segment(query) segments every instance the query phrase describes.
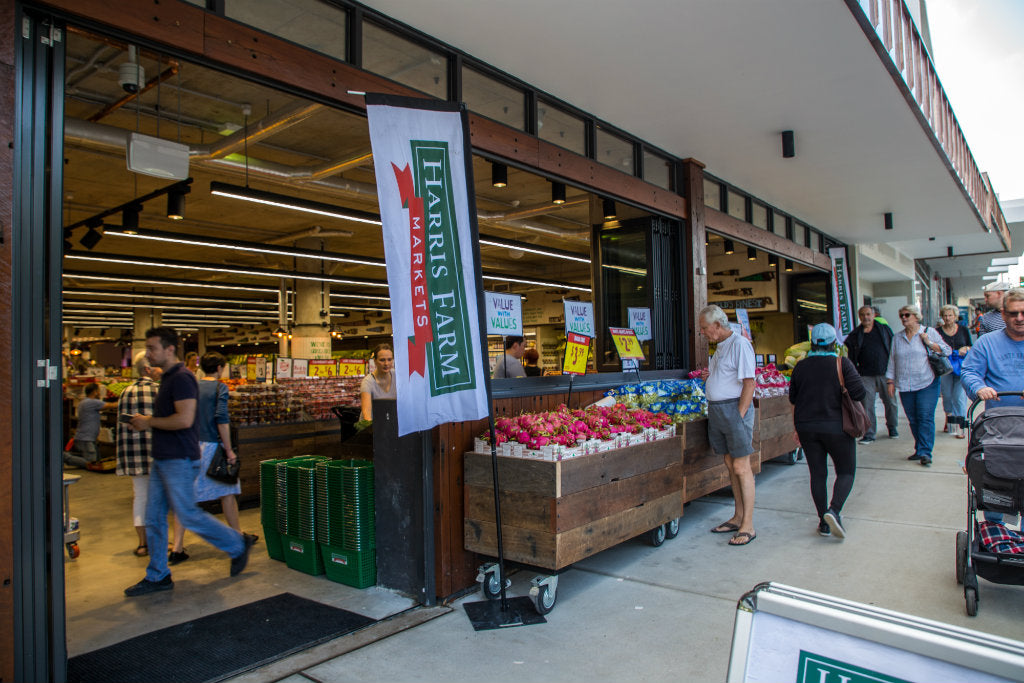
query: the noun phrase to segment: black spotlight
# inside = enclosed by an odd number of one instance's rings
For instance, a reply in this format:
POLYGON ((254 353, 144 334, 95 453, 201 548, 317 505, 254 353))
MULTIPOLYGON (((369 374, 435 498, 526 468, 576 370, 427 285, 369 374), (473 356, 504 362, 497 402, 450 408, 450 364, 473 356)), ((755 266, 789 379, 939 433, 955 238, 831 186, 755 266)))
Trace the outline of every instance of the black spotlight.
POLYGON ((756 248, 752 247, 748 247, 747 251, 747 255, 748 261, 757 261, 757 253, 756 248))
POLYGON ((90 226, 87 232, 84 234, 80 240, 81 245, 90 251, 96 246, 103 236, 102 232, 101 232, 94 227, 90 226))
POLYGON ((729 239, 724 239, 724 254, 730 255, 735 253, 733 241, 729 239))
POLYGON ((508 181, 507 166, 496 162, 492 164, 492 186, 500 188, 506 187, 508 181))
POLYGON ((181 220, 184 218, 185 206, 185 195, 189 192, 189 187, 172 190, 167 194, 167 218, 174 220, 181 220))
POLYGON ((785 272, 792 272, 794 268, 793 266, 793 262, 790 260, 786 259, 784 263, 784 268, 785 272))
POLYGON ((139 214, 141 210, 141 206, 137 205, 132 205, 123 209, 122 214, 122 228, 127 231, 139 229, 139 214))
POLYGON ((795 157, 795 146, 794 133, 792 130, 782 131, 782 149, 784 158, 791 158, 795 157))
POLYGON ((612 220, 616 218, 616 210, 615 201, 609 198, 605 198, 602 203, 603 205, 603 214, 605 220, 612 220))
POLYGON ((769 267, 773 268, 777 267, 778 263, 778 259, 776 255, 772 253, 768 253, 768 263, 769 267))
POLYGON ((551 185, 552 199, 552 203, 557 204, 564 204, 566 200, 566 187, 564 183, 552 181, 551 185))

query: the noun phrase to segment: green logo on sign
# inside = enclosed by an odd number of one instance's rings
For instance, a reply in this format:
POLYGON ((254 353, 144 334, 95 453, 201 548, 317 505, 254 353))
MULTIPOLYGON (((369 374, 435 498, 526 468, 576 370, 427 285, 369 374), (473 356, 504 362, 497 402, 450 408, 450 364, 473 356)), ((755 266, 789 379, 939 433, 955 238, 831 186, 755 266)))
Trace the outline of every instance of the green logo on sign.
POLYGON ((416 195, 422 198, 425 221, 425 271, 433 337, 428 356, 431 396, 476 388, 476 367, 471 340, 471 316, 477 313, 469 310, 465 298, 464 272, 462 263, 448 147, 445 142, 412 140, 411 144, 414 169, 416 195))
POLYGON ((902 679, 851 665, 801 650, 796 681, 800 683, 909 683, 902 679))

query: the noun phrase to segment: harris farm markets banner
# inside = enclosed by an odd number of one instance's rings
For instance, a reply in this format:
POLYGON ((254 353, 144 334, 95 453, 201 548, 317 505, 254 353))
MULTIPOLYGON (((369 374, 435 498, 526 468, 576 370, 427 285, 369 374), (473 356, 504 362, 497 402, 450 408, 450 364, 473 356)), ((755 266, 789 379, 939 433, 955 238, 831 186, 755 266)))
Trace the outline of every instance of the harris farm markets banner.
POLYGON ((369 94, 366 98, 370 135, 375 167, 392 312, 399 436, 420 431, 445 422, 479 419, 489 414, 481 341, 476 272, 475 224, 471 222, 471 187, 467 182, 467 164, 471 158, 465 139, 464 113, 454 104, 369 94))

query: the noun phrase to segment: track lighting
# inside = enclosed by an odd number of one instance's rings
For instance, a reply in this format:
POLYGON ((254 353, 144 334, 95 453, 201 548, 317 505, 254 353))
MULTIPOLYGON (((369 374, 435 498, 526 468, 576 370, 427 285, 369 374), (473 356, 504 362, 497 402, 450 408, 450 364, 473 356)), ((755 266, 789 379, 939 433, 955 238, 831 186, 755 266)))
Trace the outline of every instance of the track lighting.
POLYGON ((772 253, 768 253, 768 266, 772 268, 777 267, 778 263, 778 259, 776 255, 772 253))
POLYGON ((507 186, 508 179, 507 172, 507 165, 495 162, 492 165, 492 186, 498 188, 503 188, 507 186))
POLYGON ((784 268, 785 272, 792 272, 794 268, 793 263, 791 260, 786 259, 784 262, 784 268))
POLYGON ((122 228, 126 231, 133 231, 138 229, 139 225, 139 214, 143 206, 135 204, 137 205, 127 206, 122 211, 122 228))
POLYGON ((279 338, 282 338, 287 334, 283 327, 279 326, 278 326, 273 333, 273 335, 279 338))
POLYGON ((757 253, 756 248, 752 247, 748 247, 747 252, 747 257, 748 261, 757 261, 757 253))
POLYGON ((566 188, 564 183, 552 181, 551 186, 552 204, 564 204, 566 200, 566 188))
POLYGON ((96 246, 103 236, 102 232, 101 232, 94 227, 90 226, 87 232, 80 240, 80 244, 87 249, 91 250, 96 246))
POLYGON ((190 187, 184 185, 184 187, 170 191, 167 196, 167 218, 174 220, 181 220, 184 218, 185 204, 185 195, 190 191, 190 187))
POLYGON ((602 203, 603 205, 603 214, 605 220, 612 220, 616 218, 616 210, 615 201, 609 198, 605 198, 602 203))
POLYGON ((733 241, 729 239, 724 239, 724 254, 729 255, 734 254, 735 252, 733 241))

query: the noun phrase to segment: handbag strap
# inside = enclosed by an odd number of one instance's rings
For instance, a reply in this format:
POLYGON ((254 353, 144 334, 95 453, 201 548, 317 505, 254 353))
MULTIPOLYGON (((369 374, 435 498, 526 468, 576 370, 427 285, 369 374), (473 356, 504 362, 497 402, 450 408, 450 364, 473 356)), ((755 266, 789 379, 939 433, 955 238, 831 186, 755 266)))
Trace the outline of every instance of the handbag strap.
POLYGON ((841 387, 841 391, 845 391, 845 386, 843 374, 841 370, 841 358, 837 355, 837 366, 836 364, 838 379, 839 377, 839 382, 841 387))

